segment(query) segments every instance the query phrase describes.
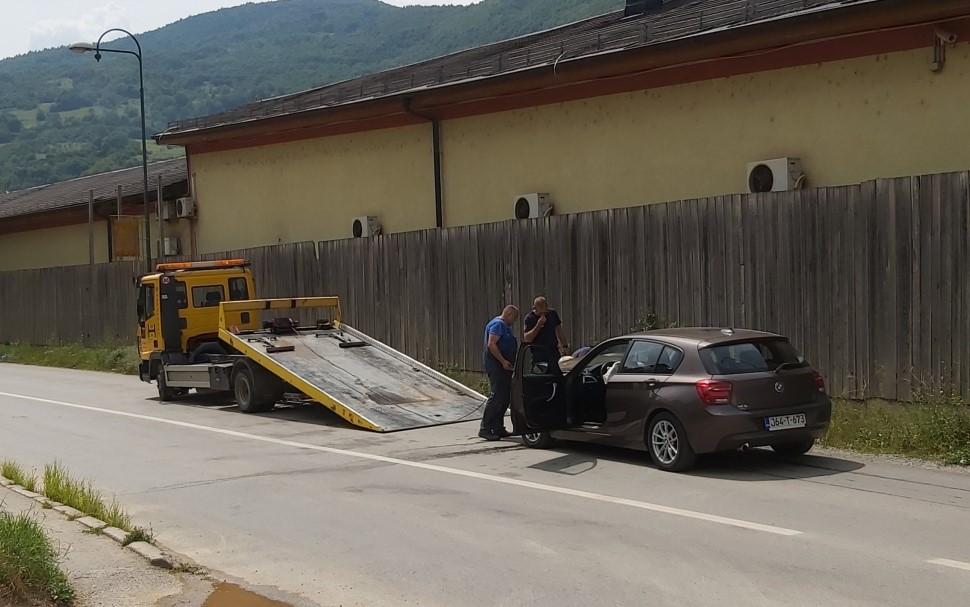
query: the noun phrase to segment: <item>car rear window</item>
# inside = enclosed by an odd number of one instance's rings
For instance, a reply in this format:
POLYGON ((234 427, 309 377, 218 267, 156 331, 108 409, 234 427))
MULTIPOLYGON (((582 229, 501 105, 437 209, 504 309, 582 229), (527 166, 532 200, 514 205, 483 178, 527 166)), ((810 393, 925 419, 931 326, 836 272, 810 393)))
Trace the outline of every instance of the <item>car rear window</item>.
POLYGON ((784 365, 787 369, 807 366, 804 359, 791 343, 782 339, 773 339, 717 345, 701 349, 700 355, 707 372, 713 375, 723 375, 775 371, 784 365))

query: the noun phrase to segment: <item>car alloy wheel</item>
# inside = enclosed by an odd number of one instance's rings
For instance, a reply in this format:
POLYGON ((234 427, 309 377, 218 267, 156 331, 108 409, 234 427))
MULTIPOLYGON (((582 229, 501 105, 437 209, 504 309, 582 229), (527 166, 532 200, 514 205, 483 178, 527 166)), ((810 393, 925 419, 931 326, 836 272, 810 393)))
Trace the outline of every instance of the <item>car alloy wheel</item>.
POLYGON ((553 440, 548 432, 541 431, 537 432, 527 432, 522 435, 523 443, 528 447, 539 449, 544 449, 552 446, 553 440))
POLYGON ((676 429, 672 423, 666 420, 660 420, 653 428, 651 435, 651 445, 654 455, 659 462, 667 466, 673 465, 676 461, 680 450, 680 440, 676 429))

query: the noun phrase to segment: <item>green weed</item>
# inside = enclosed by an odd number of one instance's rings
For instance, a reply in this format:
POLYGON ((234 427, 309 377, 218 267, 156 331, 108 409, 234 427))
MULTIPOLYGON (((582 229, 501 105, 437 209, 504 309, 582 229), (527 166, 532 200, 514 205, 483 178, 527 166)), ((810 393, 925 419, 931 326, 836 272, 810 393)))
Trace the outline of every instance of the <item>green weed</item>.
POLYGON ((150 544, 153 544, 155 540, 153 533, 150 529, 148 530, 141 527, 135 527, 129 531, 125 539, 122 543, 123 547, 135 542, 146 542, 150 544))
POLYGON ((9 596, 18 601, 29 601, 42 598, 50 600, 59 605, 69 605, 73 603, 75 594, 66 576, 59 567, 58 556, 40 525, 27 514, 14 515, 6 512, 0 512, 0 597, 9 596))
POLYGON ((90 481, 74 478, 59 462, 46 465, 44 472, 44 493, 50 499, 72 507, 86 514, 94 517, 112 526, 130 532, 132 528, 132 520, 126 511, 114 500, 107 502, 101 492, 96 489, 90 481))
POLYGON ((26 471, 20 464, 11 460, 3 460, 0 464, 0 475, 30 491, 36 491, 38 478, 35 473, 26 471))

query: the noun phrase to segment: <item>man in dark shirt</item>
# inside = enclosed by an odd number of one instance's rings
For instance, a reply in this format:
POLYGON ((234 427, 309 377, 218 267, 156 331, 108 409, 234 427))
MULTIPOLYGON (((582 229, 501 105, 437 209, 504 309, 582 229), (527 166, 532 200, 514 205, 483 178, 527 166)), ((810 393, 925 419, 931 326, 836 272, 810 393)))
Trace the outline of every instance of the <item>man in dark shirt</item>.
POLYGON ((523 339, 527 343, 542 346, 542 349, 533 354, 534 360, 546 356, 550 361, 558 359, 558 355, 569 355, 569 346, 562 326, 562 322, 556 310, 550 308, 545 297, 540 296, 535 299, 532 311, 524 319, 525 334, 523 339))
POLYGON ((493 441, 509 436, 509 432, 504 427, 504 418, 510 404, 511 390, 511 383, 518 346, 518 341, 511 327, 519 316, 519 310, 514 306, 506 306, 501 315, 491 320, 485 327, 483 350, 483 362, 490 386, 490 394, 486 403, 478 436, 486 440, 493 441))

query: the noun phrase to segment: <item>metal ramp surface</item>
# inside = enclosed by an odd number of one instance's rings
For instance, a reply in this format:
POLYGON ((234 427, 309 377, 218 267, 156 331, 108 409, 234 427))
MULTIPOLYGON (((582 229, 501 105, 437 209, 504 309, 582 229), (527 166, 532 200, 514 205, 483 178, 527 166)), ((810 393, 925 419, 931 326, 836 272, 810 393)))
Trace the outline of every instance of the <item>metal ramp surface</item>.
POLYGON ((220 338, 261 366, 355 425, 379 432, 388 432, 468 421, 480 417, 484 396, 392 348, 337 321, 332 329, 296 329, 290 334, 275 335, 267 331, 239 334, 220 328, 220 338))

